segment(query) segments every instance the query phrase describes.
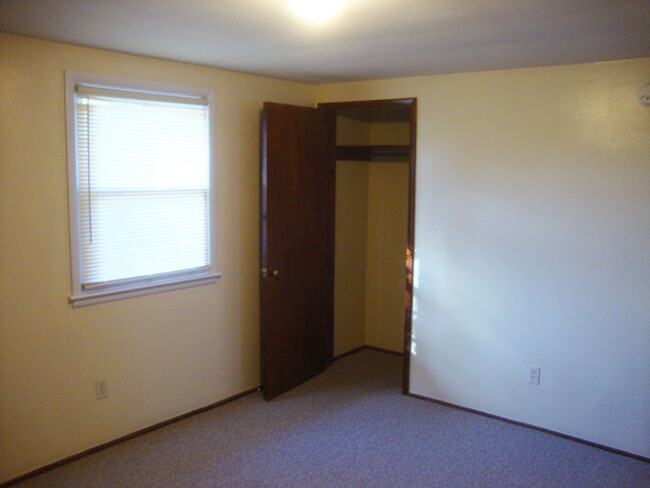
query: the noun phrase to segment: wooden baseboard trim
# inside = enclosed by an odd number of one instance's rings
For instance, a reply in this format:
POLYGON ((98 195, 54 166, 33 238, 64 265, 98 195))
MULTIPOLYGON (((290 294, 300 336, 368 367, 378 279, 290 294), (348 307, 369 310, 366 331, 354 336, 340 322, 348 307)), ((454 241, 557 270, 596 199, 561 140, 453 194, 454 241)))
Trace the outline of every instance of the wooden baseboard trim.
POLYGON ((44 466, 4 482, 0 482, 0 488, 6 488, 54 469, 82 458, 106 449, 126 441, 180 421, 231 402, 255 392, 260 391, 261 387, 258 386, 209 405, 202 407, 161 422, 155 424, 107 442, 44 466))
POLYGON ((363 345, 358 347, 344 353, 342 353, 333 357, 333 361, 335 361, 351 355, 366 349, 369 347, 367 345, 363 345))
POLYGON ((333 361, 343 358, 364 350, 372 350, 397 356, 404 357, 404 354, 399 352, 394 351, 369 345, 363 345, 346 352, 333 357, 333 361))
POLYGON ((497 420, 546 433, 593 447, 617 454, 633 458, 650 464, 650 459, 643 456, 590 441, 541 427, 514 420, 466 407, 412 393, 407 393, 407 395, 420 400, 424 400, 429 402, 479 415, 497 420))
POLYGON ((399 352, 387 349, 369 345, 367 345, 366 348, 372 350, 397 356, 402 357, 405 355, 401 352, 399 352))

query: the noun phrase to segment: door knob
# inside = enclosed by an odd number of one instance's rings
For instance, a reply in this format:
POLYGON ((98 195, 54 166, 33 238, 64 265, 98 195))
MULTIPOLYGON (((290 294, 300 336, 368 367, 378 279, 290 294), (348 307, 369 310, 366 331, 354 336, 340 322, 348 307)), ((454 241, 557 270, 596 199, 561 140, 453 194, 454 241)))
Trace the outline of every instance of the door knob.
MULTIPOLYGON (((261 271, 261 275, 262 279, 266 280, 269 273, 267 269, 268 268, 262 268, 261 271)), ((280 272, 276 269, 270 272, 270 276, 274 279, 278 279, 279 273, 280 272)))

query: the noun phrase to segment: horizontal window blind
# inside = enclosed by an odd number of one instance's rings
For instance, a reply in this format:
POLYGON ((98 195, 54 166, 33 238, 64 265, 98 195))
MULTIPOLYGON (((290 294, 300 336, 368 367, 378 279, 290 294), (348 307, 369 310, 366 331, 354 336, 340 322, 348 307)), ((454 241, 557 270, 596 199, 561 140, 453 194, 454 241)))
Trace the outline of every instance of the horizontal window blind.
POLYGON ((208 107, 201 98, 143 93, 81 86, 76 88, 76 121, 77 188, 82 288, 89 289, 173 274, 207 270, 209 266, 209 152, 208 107))

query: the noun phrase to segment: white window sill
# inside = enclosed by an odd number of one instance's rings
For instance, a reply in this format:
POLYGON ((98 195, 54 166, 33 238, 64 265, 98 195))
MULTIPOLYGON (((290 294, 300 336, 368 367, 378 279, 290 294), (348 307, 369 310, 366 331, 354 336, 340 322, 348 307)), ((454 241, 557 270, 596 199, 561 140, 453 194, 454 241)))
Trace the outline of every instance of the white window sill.
POLYGON ((127 288, 119 288, 85 293, 73 295, 69 297, 69 301, 75 308, 90 305, 140 296, 154 294, 186 288, 207 285, 215 283, 222 275, 222 273, 211 273, 203 275, 153 283, 130 286, 127 288))

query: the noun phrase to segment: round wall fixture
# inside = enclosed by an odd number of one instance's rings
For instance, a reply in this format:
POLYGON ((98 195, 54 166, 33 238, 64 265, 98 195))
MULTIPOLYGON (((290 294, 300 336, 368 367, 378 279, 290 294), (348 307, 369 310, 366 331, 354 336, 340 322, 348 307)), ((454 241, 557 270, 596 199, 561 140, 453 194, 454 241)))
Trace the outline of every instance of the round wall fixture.
POLYGON ((643 105, 650 106, 650 83, 646 83, 646 84, 642 86, 639 90, 638 95, 639 100, 643 105))

